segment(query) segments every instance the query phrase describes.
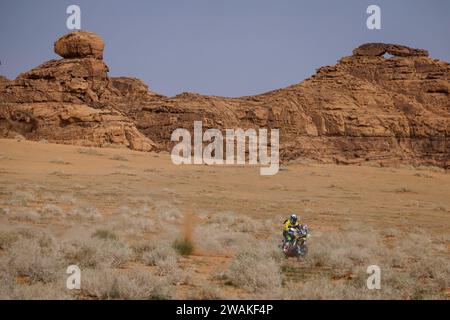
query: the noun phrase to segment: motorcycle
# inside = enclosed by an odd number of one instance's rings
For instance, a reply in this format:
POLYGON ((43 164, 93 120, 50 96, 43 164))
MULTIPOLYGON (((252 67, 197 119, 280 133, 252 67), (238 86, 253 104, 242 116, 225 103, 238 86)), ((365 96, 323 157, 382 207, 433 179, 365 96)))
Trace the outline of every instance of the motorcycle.
POLYGON ((308 247, 306 241, 307 236, 308 238, 308 229, 307 225, 303 225, 298 228, 290 228, 289 231, 288 240, 283 242, 282 249, 286 257, 296 257, 298 258, 306 256, 308 252, 308 247))

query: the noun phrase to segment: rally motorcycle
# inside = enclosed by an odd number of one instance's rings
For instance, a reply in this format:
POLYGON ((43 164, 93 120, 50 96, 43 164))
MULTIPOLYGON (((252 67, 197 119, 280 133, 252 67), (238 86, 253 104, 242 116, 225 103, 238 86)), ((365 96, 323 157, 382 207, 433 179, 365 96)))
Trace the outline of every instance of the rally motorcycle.
POLYGON ((308 251, 306 240, 308 236, 308 229, 307 225, 303 225, 296 228, 290 228, 287 239, 283 242, 282 247, 283 252, 286 257, 295 257, 299 258, 307 255, 308 251))

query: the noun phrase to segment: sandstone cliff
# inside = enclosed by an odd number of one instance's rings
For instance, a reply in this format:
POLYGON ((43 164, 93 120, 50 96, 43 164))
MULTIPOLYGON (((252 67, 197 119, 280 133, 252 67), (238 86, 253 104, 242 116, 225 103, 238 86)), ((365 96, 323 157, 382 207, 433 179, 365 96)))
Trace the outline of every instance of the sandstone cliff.
POLYGON ((77 32, 75 36, 64 36, 55 45, 55 51, 65 58, 57 61, 50 61, 17 77, 14 81, 0 78, 0 133, 4 136, 17 132, 30 139, 46 139, 50 141, 101 146, 110 143, 124 144, 136 150, 171 150, 170 135, 175 128, 192 128, 195 120, 202 120, 205 127, 224 128, 280 128, 280 151, 282 159, 310 158, 325 162, 356 163, 371 161, 388 164, 396 162, 417 165, 434 165, 450 168, 450 146, 448 140, 450 128, 450 63, 429 58, 427 51, 393 44, 365 44, 354 50, 352 55, 342 58, 336 65, 319 68, 315 75, 298 84, 252 97, 227 98, 185 93, 170 98, 150 92, 144 82, 131 78, 108 78, 108 69, 102 59, 103 42, 90 32, 85 38, 83 32, 77 32), (393 56, 385 58, 385 53, 393 56))
POLYGON ((133 122, 124 114, 115 108, 113 100, 122 98, 120 91, 113 86, 113 81, 107 76, 108 68, 102 59, 103 49, 103 41, 93 33, 83 32, 75 32, 59 39, 55 44, 55 52, 66 58, 59 60, 52 60, 18 76, 14 81, 0 80, 0 136, 14 137, 17 133, 34 140, 45 139, 51 142, 55 142, 89 146, 102 146, 112 144, 118 144, 125 145, 136 150, 149 151, 154 147, 154 143, 139 132, 133 122))

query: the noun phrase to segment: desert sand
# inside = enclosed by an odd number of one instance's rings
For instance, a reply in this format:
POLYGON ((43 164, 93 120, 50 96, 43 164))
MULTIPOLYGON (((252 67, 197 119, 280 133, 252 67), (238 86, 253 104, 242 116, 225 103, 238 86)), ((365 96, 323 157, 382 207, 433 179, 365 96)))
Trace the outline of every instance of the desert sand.
POLYGON ((300 161, 287 163, 276 176, 261 176, 257 166, 241 166, 173 165, 168 153, 137 152, 124 148, 90 148, 3 138, 0 142, 0 276, 0 298, 69 298, 85 299, 108 298, 277 298, 394 298, 405 299, 448 298, 450 254, 450 177, 445 170, 434 167, 409 167, 348 166, 300 161), (311 228, 310 255, 305 260, 287 259, 280 256, 281 224, 293 211, 311 228), (384 273, 382 289, 372 291, 365 288, 366 266, 378 263, 384 273), (82 289, 70 291, 64 288, 68 264, 82 265, 82 289), (33 251, 38 263, 26 254, 28 239, 43 239, 51 238, 51 251, 33 251), (170 292, 145 291, 146 275, 163 283, 170 283, 170 292), (128 277, 131 271, 133 281, 120 279, 137 287, 112 290, 106 283, 115 277, 128 277), (97 244, 102 246, 111 240, 115 247, 101 252, 111 252, 111 260, 92 252, 97 244), (185 238, 193 245, 193 251, 173 250, 175 240, 185 238), (50 268, 41 259, 47 256, 55 261, 50 268), (91 249, 92 261, 86 262, 86 247, 91 249), (105 279, 101 286, 94 279, 105 279), (243 277, 237 281, 233 274, 243 277), (241 265, 251 264, 247 269, 241 265), (23 268, 29 262, 30 268, 23 268))

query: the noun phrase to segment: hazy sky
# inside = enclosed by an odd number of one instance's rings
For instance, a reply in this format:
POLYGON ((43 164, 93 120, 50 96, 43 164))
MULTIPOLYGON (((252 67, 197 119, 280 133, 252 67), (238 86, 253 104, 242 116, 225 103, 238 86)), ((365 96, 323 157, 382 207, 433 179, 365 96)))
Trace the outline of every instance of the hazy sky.
POLYGON ((290 0, 143 0, 85 0, 81 1, 49 0, 32 1, 16 0, 0 0, 0 73, 13 80, 18 74, 49 60, 59 58, 53 51, 53 43, 60 36, 69 31, 66 27, 66 7, 71 4, 80 5, 82 14, 82 29, 96 32, 102 36, 106 44, 104 57, 112 76, 133 76, 144 80, 153 91, 171 96, 186 91, 227 96, 251 95, 297 83, 314 73, 317 67, 333 64, 342 56, 351 54, 353 48, 365 42, 383 42, 398 43, 429 50, 432 57, 450 61, 450 0, 429 0, 425 1, 403 0, 388 1, 374 0, 316 0, 312 1, 290 0), (368 4, 376 4, 381 7, 382 19, 382 30, 368 30, 366 26, 368 4))

